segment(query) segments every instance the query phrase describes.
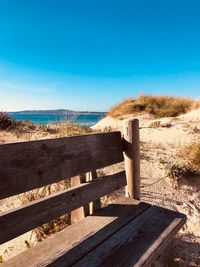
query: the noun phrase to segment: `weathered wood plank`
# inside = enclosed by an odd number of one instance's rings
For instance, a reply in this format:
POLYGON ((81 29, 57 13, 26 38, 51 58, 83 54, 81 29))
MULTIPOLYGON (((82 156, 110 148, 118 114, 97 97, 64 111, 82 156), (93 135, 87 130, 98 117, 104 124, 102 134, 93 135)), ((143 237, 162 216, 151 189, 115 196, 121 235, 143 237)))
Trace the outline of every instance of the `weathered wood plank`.
MULTIPOLYGON (((15 257, 6 263, 3 264, 2 267, 22 267, 48 266, 65 267, 73 265, 78 259, 85 255, 94 248, 137 216, 145 210, 151 205, 130 199, 120 199, 120 200, 96 212, 91 216, 88 217, 58 233, 39 244, 34 248, 28 250, 20 255, 15 257)), ((89 264, 88 266, 93 266, 89 264)))
POLYGON ((113 132, 109 133, 105 133, 71 137, 62 138, 28 142, 9 144, 4 144, 0 146, 0 199, 14 195, 36 188, 81 174, 119 162, 123 161, 122 145, 120 132, 113 132))
POLYGON ((155 206, 146 210, 139 216, 126 225, 88 254, 72 266, 77 267, 85 267, 89 265, 94 267, 101 266, 123 267, 126 266, 144 266, 152 262, 156 252, 158 256, 162 252, 161 247, 164 248, 168 243, 168 239, 173 237, 176 232, 180 229, 185 222, 185 215, 155 206))
POLYGON ((5 242, 22 234, 32 229, 64 214, 85 205, 90 202, 96 199, 112 192, 126 185, 126 179, 125 172, 121 172, 101 178, 95 180, 89 183, 83 183, 76 187, 63 191, 59 192, 38 200, 32 202, 25 205, 21 208, 15 209, 11 211, 0 214, 0 244, 5 242))

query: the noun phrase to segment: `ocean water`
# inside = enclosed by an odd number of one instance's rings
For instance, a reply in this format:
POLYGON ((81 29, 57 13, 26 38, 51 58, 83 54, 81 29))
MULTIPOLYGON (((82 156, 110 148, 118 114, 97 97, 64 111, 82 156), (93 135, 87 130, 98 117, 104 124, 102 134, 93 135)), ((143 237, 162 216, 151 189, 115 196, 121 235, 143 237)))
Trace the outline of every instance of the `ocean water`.
POLYGON ((14 119, 21 121, 25 120, 29 120, 34 124, 48 124, 57 123, 70 122, 83 125, 92 126, 95 124, 105 116, 102 114, 72 114, 74 115, 68 114, 35 114, 9 113, 10 116, 14 119))

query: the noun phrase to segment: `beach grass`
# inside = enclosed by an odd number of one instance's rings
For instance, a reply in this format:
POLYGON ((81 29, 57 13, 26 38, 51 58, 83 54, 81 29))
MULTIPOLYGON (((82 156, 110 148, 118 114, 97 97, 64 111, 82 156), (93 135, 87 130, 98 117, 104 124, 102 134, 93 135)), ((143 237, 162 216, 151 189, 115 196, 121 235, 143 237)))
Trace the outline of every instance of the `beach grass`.
POLYGON ((7 114, 3 112, 0 112, 0 130, 12 130, 17 128, 21 123, 18 121, 13 119, 7 114))
POLYGON ((183 155, 185 156, 188 163, 191 167, 199 173, 200 173, 200 138, 198 139, 189 145, 184 148, 183 151, 183 155))
POLYGON ((130 114, 137 115, 142 113, 146 113, 154 115, 156 118, 169 117, 174 117, 185 113, 191 109, 195 102, 194 100, 187 98, 171 96, 159 96, 145 95, 141 95, 140 97, 134 98, 131 97, 127 98, 121 102, 110 109, 109 114, 112 117, 117 118, 124 115, 130 114))

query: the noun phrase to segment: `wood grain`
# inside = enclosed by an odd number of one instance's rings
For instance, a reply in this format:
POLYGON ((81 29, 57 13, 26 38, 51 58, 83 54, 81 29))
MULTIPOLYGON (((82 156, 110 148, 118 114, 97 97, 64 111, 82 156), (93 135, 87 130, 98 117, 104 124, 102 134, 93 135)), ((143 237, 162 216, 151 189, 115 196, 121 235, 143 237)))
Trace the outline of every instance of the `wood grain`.
POLYGON ((115 163, 123 161, 122 145, 120 132, 111 132, 109 133, 105 133, 71 137, 62 138, 28 142, 9 144, 4 144, 0 146, 0 199, 2 199, 14 195, 55 182, 73 177, 80 174, 88 172, 92 170, 104 167, 115 163))
POLYGON ((158 207, 154 206, 148 209, 114 234, 95 249, 89 253, 72 266, 77 267, 85 267, 89 265, 94 267, 105 266, 119 267, 130 266, 145 266, 153 262, 155 254, 162 253, 164 247, 168 244, 168 240, 172 238, 185 223, 185 215, 158 207))
POLYGON ((59 192, 41 199, 32 202, 25 205, 21 208, 15 209, 11 211, 3 213, 0 213, 0 244, 1 244, 26 232, 36 227, 54 219, 66 213, 85 205, 90 202, 97 199, 118 189, 126 185, 126 179, 125 172, 121 172, 101 178, 95 180, 89 183, 83 183, 76 187, 71 188, 67 190, 59 192))
MULTIPOLYGON (((116 202, 96 212, 91 216, 88 217, 58 233, 39 244, 34 248, 32 248, 8 261, 7 263, 2 264, 2 267, 22 267, 49 266, 60 267, 65 266, 65 267, 73 265, 76 261, 103 242, 106 239, 116 232, 129 222, 134 218, 150 207, 151 205, 130 199, 121 199, 116 202)), ((92 266, 89 263, 88 266, 92 266)))
POLYGON ((125 165, 127 179, 126 196, 129 197, 140 200, 140 186, 141 188, 140 181, 140 151, 139 130, 139 121, 138 119, 135 119, 131 120, 125 120, 124 123, 124 147, 125 153, 124 151, 125 165))

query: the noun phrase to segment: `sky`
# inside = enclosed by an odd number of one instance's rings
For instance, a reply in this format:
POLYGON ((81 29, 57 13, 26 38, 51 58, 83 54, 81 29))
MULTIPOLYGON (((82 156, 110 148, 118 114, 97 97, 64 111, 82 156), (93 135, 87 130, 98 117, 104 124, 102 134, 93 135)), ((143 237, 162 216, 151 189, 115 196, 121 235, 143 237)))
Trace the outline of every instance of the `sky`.
POLYGON ((130 96, 136 97, 141 94, 150 94, 182 96, 196 98, 200 98, 200 0, 79 0, 0 0, 0 111, 12 111, 28 109, 54 109, 63 108, 75 110, 105 111, 123 99, 130 96))

